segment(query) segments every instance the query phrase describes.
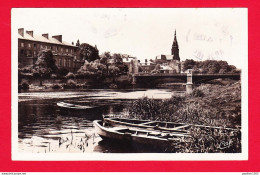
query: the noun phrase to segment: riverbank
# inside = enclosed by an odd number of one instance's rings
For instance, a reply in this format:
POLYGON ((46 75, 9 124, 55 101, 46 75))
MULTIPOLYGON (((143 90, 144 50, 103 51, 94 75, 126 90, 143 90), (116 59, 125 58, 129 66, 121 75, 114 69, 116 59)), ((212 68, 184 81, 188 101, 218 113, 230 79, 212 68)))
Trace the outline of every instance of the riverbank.
POLYGON ((183 123, 217 127, 221 127, 223 129, 213 130, 203 130, 199 128, 193 127, 189 130, 192 138, 185 142, 173 144, 169 150, 173 152, 177 152, 202 153, 206 152, 235 153, 241 152, 241 134, 240 130, 241 126, 241 86, 240 81, 233 83, 229 83, 225 85, 208 84, 202 85, 194 89, 191 94, 173 95, 170 99, 160 100, 150 99, 146 97, 136 100, 128 107, 129 114, 125 117, 143 120, 153 120, 183 123), (235 130, 231 132, 224 129, 226 128, 234 128, 235 130))
POLYGON ((19 91, 20 90, 49 90, 70 89, 90 89, 92 88, 107 89, 126 88, 131 86, 131 79, 126 75, 121 75, 115 79, 111 77, 102 79, 89 78, 81 79, 74 78, 70 78, 54 79, 56 78, 50 79, 44 79, 40 81, 39 79, 28 78, 28 77, 21 80, 18 86, 19 91))

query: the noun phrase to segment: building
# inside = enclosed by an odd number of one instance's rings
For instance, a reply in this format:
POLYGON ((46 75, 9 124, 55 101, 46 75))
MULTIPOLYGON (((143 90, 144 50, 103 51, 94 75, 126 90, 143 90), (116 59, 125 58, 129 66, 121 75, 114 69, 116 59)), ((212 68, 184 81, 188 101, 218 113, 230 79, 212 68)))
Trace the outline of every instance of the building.
POLYGON ((71 72, 76 72, 84 63, 84 61, 78 59, 77 54, 77 52, 78 46, 71 44, 62 40, 62 35, 58 35, 50 37, 48 33, 43 34, 39 36, 40 35, 34 35, 34 31, 28 31, 24 32, 24 28, 20 28, 19 30, 18 28, 18 60, 19 64, 23 67, 28 65, 32 65, 37 59, 38 54, 41 50, 46 49, 50 49, 52 52, 58 68, 65 68, 71 72))
POLYGON ((150 60, 145 59, 145 60, 144 64, 142 61, 140 64, 142 71, 142 72, 146 73, 150 73, 154 68, 155 70, 155 66, 156 64, 150 60))
POLYGON ((174 40, 172 46, 171 53, 173 56, 173 60, 177 60, 180 61, 179 53, 179 49, 176 35, 176 29, 175 31, 174 40))
POLYGON ((156 56, 155 61, 155 63, 160 65, 161 69, 160 70, 161 73, 180 73, 181 71, 181 66, 179 54, 179 48, 176 35, 176 29, 175 31, 174 38, 171 50, 171 55, 165 55, 163 54, 156 56))

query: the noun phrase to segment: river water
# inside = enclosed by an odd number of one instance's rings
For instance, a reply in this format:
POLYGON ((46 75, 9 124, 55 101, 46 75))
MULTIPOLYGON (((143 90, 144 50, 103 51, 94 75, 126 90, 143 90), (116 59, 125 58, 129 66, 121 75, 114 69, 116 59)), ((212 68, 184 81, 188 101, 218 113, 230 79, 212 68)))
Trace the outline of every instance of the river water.
POLYGON ((80 91, 36 92, 27 92, 19 93, 18 104, 18 147, 19 152, 41 153, 57 152, 70 153, 68 152, 81 153, 99 152, 120 153, 145 152, 145 150, 137 150, 127 146, 123 146, 116 143, 108 143, 104 141, 96 134, 92 124, 93 120, 102 119, 102 115, 109 114, 120 114, 127 113, 128 108, 127 106, 134 100, 143 97, 158 99, 166 99, 171 97, 175 93, 180 93, 175 90, 169 89, 155 89, 149 90, 145 89, 113 90, 100 90, 95 90, 80 91), (87 105, 91 107, 91 109, 83 113, 68 113, 59 109, 56 103, 61 101, 76 104, 87 105))

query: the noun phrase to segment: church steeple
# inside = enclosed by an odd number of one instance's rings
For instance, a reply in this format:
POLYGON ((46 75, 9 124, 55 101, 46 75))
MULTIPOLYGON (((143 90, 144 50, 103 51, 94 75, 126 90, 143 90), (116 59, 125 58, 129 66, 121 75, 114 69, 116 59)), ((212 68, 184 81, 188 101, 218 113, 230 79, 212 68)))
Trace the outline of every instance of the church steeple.
POLYGON ((180 60, 179 54, 179 50, 178 45, 176 34, 176 30, 175 28, 174 41, 173 42, 171 51, 173 56, 173 60, 180 60))

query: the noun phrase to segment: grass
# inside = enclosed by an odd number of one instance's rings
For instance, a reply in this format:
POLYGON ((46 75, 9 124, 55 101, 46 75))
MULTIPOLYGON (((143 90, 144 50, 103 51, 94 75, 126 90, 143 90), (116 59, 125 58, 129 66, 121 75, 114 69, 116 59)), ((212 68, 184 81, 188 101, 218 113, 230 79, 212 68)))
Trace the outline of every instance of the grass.
POLYGON ((167 100, 160 100, 150 99, 146 97, 134 101, 129 107, 129 113, 127 117, 144 120, 152 120, 174 122, 194 124, 208 126, 221 127, 224 129, 218 129, 215 131, 206 130, 199 128, 191 128, 189 131, 192 136, 191 139, 176 143, 176 144, 171 147, 171 151, 178 152, 241 152, 241 134, 239 129, 241 126, 241 87, 240 82, 235 82, 237 83, 222 85, 212 85, 210 84, 202 85, 193 90, 192 94, 186 94, 177 96, 173 96, 167 100), (237 130, 227 130, 224 128, 237 128, 237 130))

